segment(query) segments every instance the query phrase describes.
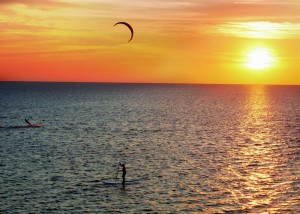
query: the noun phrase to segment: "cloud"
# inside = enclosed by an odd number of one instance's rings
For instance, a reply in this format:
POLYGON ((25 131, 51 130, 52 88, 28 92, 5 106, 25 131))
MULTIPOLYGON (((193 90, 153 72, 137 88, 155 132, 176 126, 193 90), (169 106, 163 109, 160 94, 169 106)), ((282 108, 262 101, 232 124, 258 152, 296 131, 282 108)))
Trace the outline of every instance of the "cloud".
POLYGON ((50 8, 62 7, 71 6, 75 6, 76 4, 74 3, 62 1, 54 0, 0 0, 0 7, 3 6, 8 6, 17 4, 32 7, 40 7, 44 9, 45 7, 50 8))
POLYGON ((219 19, 252 19, 257 19, 283 17, 299 17, 300 2, 290 1, 292 0, 278 1, 279 0, 273 1, 234 1, 228 0, 226 1, 212 1, 201 4, 195 4, 187 10, 191 12, 198 13, 198 15, 204 18, 219 19))
MULTIPOLYGON (((36 0, 1 0, 0 3, 0 5, 7 4, 17 4, 32 5, 32 4, 39 5, 51 5, 56 4, 54 5, 61 4, 63 3, 61 1, 49 0, 42 0, 44 1, 36 0)), ((64 2, 63 4, 65 4, 64 2)))
POLYGON ((153 1, 140 1, 131 7, 139 7, 139 10, 151 17, 151 13, 155 15, 160 13, 160 18, 180 19, 184 18, 197 19, 209 19, 213 20, 236 19, 249 19, 247 20, 256 19, 268 19, 270 18, 275 19, 279 17, 282 18, 299 20, 300 2, 299 0, 250 0, 201 0, 203 1, 193 0, 182 1, 178 0, 164 1, 159 1, 155 0, 153 1))
POLYGON ((265 22, 229 22, 218 25, 212 27, 216 33, 228 35, 236 37, 250 38, 271 39, 297 38, 299 38, 300 34, 300 24, 294 23, 285 22, 283 23, 265 22))

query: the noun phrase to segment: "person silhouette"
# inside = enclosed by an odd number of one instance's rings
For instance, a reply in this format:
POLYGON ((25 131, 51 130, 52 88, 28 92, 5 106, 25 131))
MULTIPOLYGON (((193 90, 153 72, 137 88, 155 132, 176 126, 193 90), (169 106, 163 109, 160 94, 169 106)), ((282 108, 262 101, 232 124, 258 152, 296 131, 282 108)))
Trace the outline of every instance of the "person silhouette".
POLYGON ((125 186, 125 181, 126 171, 126 167, 124 163, 119 163, 122 168, 122 173, 123 171, 122 176, 122 185, 125 186))
POLYGON ((32 125, 25 117, 25 122, 29 125, 31 126, 32 125))

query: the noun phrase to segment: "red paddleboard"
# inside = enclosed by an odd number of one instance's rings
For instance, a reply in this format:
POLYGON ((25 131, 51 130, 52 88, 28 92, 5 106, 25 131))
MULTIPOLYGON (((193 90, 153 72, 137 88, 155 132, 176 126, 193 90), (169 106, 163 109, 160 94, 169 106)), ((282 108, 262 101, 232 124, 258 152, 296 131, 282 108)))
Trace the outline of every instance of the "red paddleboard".
POLYGON ((17 126, 10 126, 6 128, 9 128, 15 129, 20 128, 39 128, 43 127, 43 124, 29 124, 31 125, 17 126))
POLYGON ((27 126, 31 127, 43 127, 43 125, 41 124, 31 124, 27 126))

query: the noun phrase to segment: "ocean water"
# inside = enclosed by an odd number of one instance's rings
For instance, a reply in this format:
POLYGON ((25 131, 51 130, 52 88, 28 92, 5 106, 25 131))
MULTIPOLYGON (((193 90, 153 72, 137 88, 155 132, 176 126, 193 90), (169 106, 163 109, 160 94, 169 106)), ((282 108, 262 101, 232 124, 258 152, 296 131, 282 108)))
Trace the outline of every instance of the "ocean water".
POLYGON ((0 128, 0 213, 7 213, 300 213, 300 86, 199 85, 127 84, 57 83, 1 83, 0 85, 0 124, 6 128, 0 128), (120 180, 121 176, 118 162, 126 162, 127 172, 126 179, 140 181, 134 185, 119 185, 107 186, 102 182, 120 180), (28 118, 33 123, 42 123, 44 128, 11 128, 25 125, 24 118, 28 118))

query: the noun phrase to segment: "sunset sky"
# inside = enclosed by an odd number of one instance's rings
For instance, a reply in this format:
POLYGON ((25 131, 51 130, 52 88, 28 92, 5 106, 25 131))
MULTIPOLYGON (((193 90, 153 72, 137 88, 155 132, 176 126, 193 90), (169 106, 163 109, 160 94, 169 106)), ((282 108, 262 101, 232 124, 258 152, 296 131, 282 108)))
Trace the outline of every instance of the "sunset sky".
POLYGON ((277 84, 300 85, 300 0, 0 0, 0 81, 64 81, 87 82, 130 82, 153 83, 202 83, 225 84, 277 84), (129 29, 122 25, 113 26, 118 21, 125 21, 131 24, 134 30, 134 37, 132 41, 128 42, 130 35, 129 29))

